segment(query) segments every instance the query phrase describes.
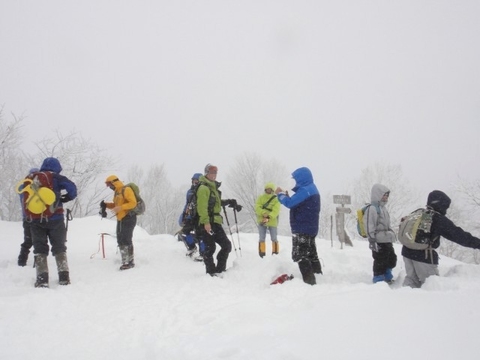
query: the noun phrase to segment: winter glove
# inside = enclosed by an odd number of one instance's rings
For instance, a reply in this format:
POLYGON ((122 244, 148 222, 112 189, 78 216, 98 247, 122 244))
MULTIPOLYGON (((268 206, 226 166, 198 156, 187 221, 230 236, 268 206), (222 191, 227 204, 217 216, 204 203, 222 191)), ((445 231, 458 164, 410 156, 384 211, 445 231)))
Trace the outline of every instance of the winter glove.
POLYGON ((102 200, 100 204, 100 206, 101 208, 99 213, 103 219, 104 218, 107 217, 107 213, 106 210, 107 206, 105 202, 102 200))
POLYGON ((379 247, 376 241, 372 239, 369 238, 368 240, 369 242, 369 247, 372 251, 377 252, 379 251, 379 247))
POLYGON ((61 196, 60 199, 61 202, 64 203, 68 202, 72 200, 68 194, 65 194, 61 196))

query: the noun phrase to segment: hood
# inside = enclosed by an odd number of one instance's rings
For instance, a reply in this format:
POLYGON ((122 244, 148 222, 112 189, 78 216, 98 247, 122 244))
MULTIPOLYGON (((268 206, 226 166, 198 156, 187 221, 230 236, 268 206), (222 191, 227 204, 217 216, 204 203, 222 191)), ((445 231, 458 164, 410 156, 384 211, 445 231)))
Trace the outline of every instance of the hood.
POLYGON ((60 173, 62 170, 62 168, 58 159, 51 157, 49 157, 44 160, 41 166, 40 171, 51 171, 56 173, 60 173))
POLYGON ((427 206, 431 207, 434 210, 438 212, 443 215, 445 215, 451 203, 451 199, 443 192, 438 190, 434 190, 428 195, 427 206))
POLYGON ((387 187, 381 184, 374 184, 371 191, 371 203, 380 203, 381 200, 384 194, 391 191, 387 188, 387 187))
POLYGON ((199 180, 199 178, 203 175, 200 173, 195 173, 194 175, 193 173, 191 180, 199 180))
POLYGON ((264 190, 268 189, 272 189, 270 190, 275 191, 276 187, 275 189, 275 184, 273 182, 269 182, 265 184, 264 190))
POLYGON ((306 167, 301 167, 294 171, 292 174, 293 179, 296 181, 296 184, 293 190, 295 190, 294 191, 300 187, 304 187, 313 183, 313 177, 311 171, 306 167))

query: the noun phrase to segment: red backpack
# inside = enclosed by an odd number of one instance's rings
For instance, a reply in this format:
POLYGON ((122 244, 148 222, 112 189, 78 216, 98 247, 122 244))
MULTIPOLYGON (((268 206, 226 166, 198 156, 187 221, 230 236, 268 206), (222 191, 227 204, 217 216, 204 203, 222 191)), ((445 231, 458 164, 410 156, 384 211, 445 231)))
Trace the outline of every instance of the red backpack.
POLYGON ((55 193, 53 189, 53 173, 50 171, 38 171, 40 172, 35 172, 26 177, 16 191, 20 193, 25 193, 23 197, 24 207, 27 218, 32 219, 36 219, 49 218, 55 213, 57 209, 56 205, 57 201, 55 193))

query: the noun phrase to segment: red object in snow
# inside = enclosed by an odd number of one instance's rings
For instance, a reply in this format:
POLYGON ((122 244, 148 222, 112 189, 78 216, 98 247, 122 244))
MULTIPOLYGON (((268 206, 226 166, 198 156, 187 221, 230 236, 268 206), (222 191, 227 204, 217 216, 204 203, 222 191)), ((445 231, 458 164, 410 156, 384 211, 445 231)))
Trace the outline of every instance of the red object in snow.
POLYGON ((286 281, 291 280, 295 277, 293 275, 283 274, 282 274, 273 281, 270 285, 279 284, 281 284, 285 282, 286 281))

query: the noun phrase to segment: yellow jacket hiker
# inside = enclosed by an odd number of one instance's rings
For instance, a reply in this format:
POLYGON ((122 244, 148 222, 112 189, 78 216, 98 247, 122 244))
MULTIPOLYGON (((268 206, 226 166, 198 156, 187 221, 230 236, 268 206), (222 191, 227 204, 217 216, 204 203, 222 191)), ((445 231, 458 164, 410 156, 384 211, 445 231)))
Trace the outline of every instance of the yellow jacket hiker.
POLYGON ((116 232, 118 245, 121 253, 122 263, 120 270, 126 270, 134 267, 134 249, 132 240, 133 236, 133 232, 137 221, 137 216, 133 210, 137 206, 137 201, 134 192, 130 187, 126 187, 118 178, 116 175, 110 175, 105 181, 107 187, 114 191, 114 197, 113 202, 104 202, 105 206, 116 214, 117 221, 116 232))
POLYGON ((263 258, 266 253, 266 245, 265 243, 267 230, 269 231, 272 244, 272 254, 278 254, 279 250, 279 245, 277 235, 278 218, 280 210, 280 203, 275 193, 275 186, 271 181, 264 186, 265 192, 258 197, 256 201, 255 208, 259 232, 259 256, 263 258))

